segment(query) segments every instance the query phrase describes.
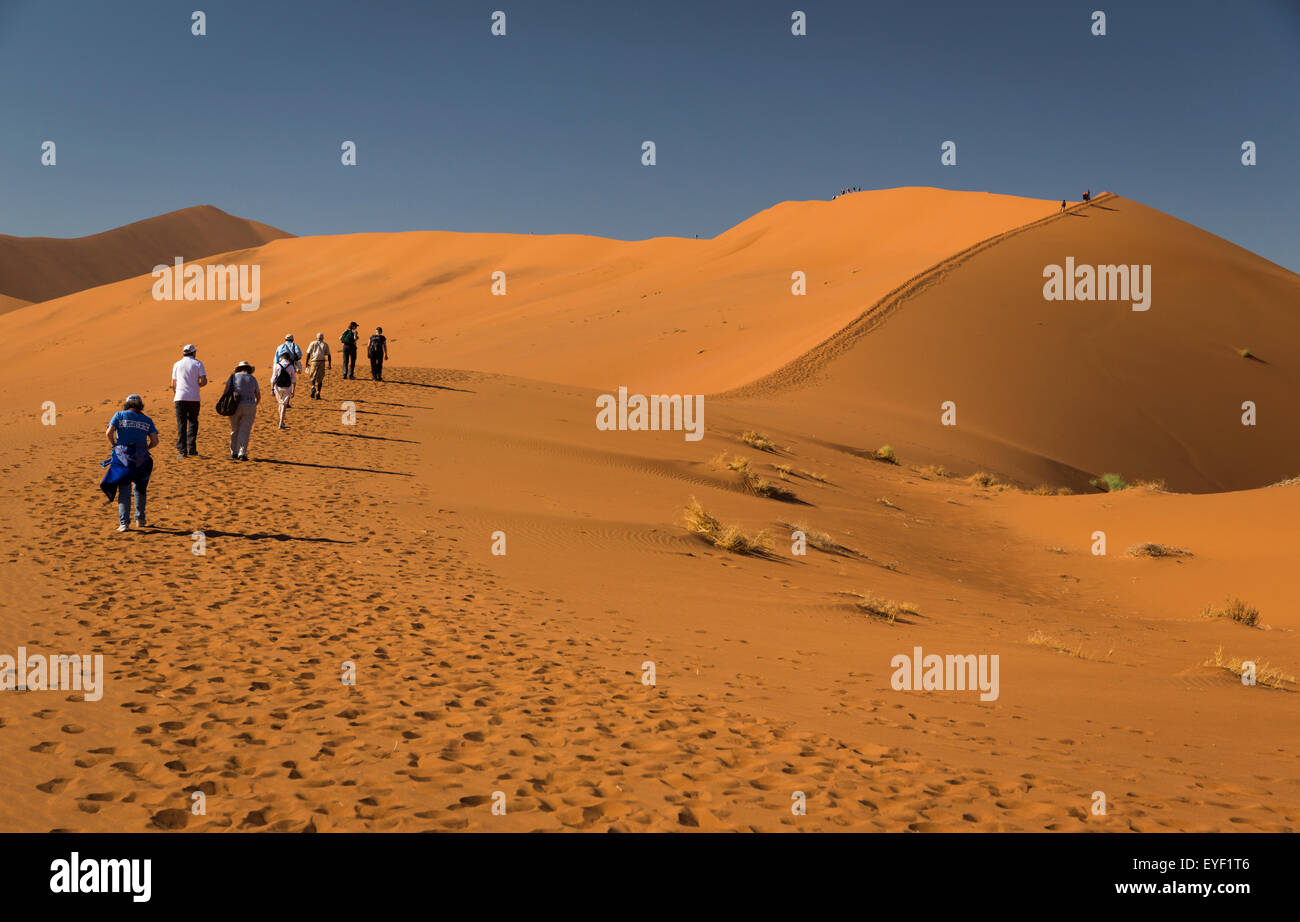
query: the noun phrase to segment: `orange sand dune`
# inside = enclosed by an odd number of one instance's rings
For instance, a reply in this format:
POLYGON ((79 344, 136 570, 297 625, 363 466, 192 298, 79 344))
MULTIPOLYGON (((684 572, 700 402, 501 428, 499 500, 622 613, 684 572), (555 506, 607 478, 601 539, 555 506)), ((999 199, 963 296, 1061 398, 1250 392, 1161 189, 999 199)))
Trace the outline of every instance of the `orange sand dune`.
MULTIPOLYGON (((700 394, 740 385, 791 360, 844 326, 881 295, 955 250, 1054 212, 1059 203, 986 194, 925 189, 898 189, 850 195, 832 202, 783 203, 710 240, 671 238, 626 242, 591 237, 440 233, 368 234, 279 240, 240 254, 223 254, 205 262, 247 262, 261 265, 262 305, 258 311, 241 312, 235 303, 162 305, 152 299, 152 277, 137 278, 15 313, 10 322, 64 349, 85 351, 105 334, 122 341, 115 356, 87 355, 86 373, 114 392, 131 386, 125 373, 140 364, 162 366, 187 341, 230 365, 244 357, 254 359, 292 330, 301 338, 324 330, 333 344, 348 321, 385 326, 395 362, 471 368, 602 387, 629 386, 700 394), (790 294, 794 271, 807 273, 807 296, 790 294), (144 324, 154 332, 148 338, 119 336, 118 329, 144 324), (506 296, 491 295, 492 272, 506 272, 506 296)), ((3 372, 40 376, 40 361, 34 357, 3 372)))
MULTIPOLYGON (((283 432, 260 412, 249 465, 221 459, 222 427, 206 409, 198 459, 176 460, 161 451, 151 490, 151 527, 119 535, 93 481, 104 406, 51 427, 9 418, 1 462, 36 514, 5 505, 0 550, 12 576, 0 623, 0 650, 101 651, 109 674, 102 701, 49 692, 0 693, 0 828, 35 830, 460 830, 1293 831, 1300 827, 1300 794, 1287 741, 1300 731, 1294 691, 1248 687, 1209 659, 1250 658, 1295 677, 1300 655, 1279 543, 1300 511, 1300 486, 1224 496, 1033 496, 994 492, 835 450, 794 430, 768 429, 778 452, 755 452, 738 435, 764 421, 720 407, 700 444, 673 433, 598 432, 592 424, 593 390, 518 379, 396 366, 385 383, 328 380, 326 401, 298 401, 283 432), (934 653, 999 655, 999 697, 983 703, 975 692, 902 692, 891 688, 892 657, 918 647, 934 653), (770 558, 729 555, 683 529, 682 508, 692 495, 726 522, 774 536, 770 558), (722 452, 748 457, 756 471, 794 491, 797 503, 756 497, 710 459, 722 452), (1260 607, 1269 630, 1199 618, 1199 608, 1233 593, 1260 607), (848 592, 911 603, 894 623, 857 611, 848 592), (1169 559, 1125 557, 1125 541, 1174 543, 1195 556, 1169 559), (846 548, 791 554, 794 523, 846 548), (1108 556, 1089 553, 1093 528, 1111 532, 1108 556), (1197 519, 1198 506, 1233 530, 1234 542, 1197 519), (340 402, 357 405, 355 428, 341 422, 340 402), (341 684, 342 663, 356 663, 356 685, 341 684), (1106 794, 1107 815, 1092 815, 1094 791, 1106 794), (791 814, 795 791, 807 797, 807 815, 791 814), (206 813, 192 814, 193 791, 206 794, 206 813), (491 810, 496 791, 508 798, 505 816, 491 810), (194 531, 206 534, 206 554, 194 555, 194 531), (656 666, 655 685, 641 681, 647 660, 656 666)), ((169 436, 162 387, 144 394, 169 436)))
POLYGON ((1300 403, 1300 277, 1217 237, 1128 199, 1110 196, 967 256, 895 301, 877 308, 818 349, 736 393, 777 423, 799 423, 822 438, 868 449, 887 441, 914 460, 945 463, 968 472, 982 466, 1028 483, 1087 488, 1087 473, 1117 472, 1129 479, 1163 479, 1174 489, 1198 491, 1240 489, 1268 484, 1300 472, 1300 449, 1291 408, 1300 403), (1080 264, 1150 264, 1153 294, 1148 311, 1133 311, 1130 302, 1044 301, 1044 266, 1064 264, 1068 256, 1080 264), (940 425, 945 400, 957 404, 957 426, 940 425), (1246 400, 1257 407, 1257 425, 1241 424, 1246 400))
MULTIPOLYGON (((257 245, 292 235, 268 225, 232 216, 213 206, 195 206, 125 225, 105 232, 78 238, 17 237, 0 235, 0 295, 35 303, 150 272, 156 264, 170 264, 178 255, 188 260, 257 245)), ((0 299, 0 310, 7 309, 0 299)))
POLYGON ((0 314, 26 306, 31 302, 2 295, 0 295, 0 314))
POLYGON ((100 702, 62 691, 0 691, 0 830, 459 830, 1294 831, 1300 827, 1300 783, 1293 772, 1300 648, 1291 572, 1300 485, 1203 496, 1145 492, 1048 497, 979 487, 921 466, 930 461, 1062 484, 1108 468, 1205 489, 1240 478, 1261 483, 1296 460, 1273 428, 1294 393, 1294 275, 1133 202, 1109 197, 1058 215, 1059 204, 932 190, 892 190, 775 207, 712 241, 410 234, 280 240, 213 258, 261 264, 263 308, 152 300, 145 276, 9 312, 10 334, 39 346, 2 367, 0 467, 18 501, 0 506, 0 546, 9 592, 0 613, 0 652, 102 653, 108 678, 100 702), (348 319, 385 325, 394 352, 384 382, 327 380, 325 400, 296 399, 285 431, 264 403, 253 431, 251 464, 225 459, 226 429, 206 391, 197 458, 173 458, 167 372, 182 343, 195 340, 216 381, 241 357, 259 368, 284 332, 336 334, 348 319), (162 429, 147 527, 122 534, 98 487, 106 419, 133 389, 162 429), (1086 262, 1149 261, 1156 271, 1152 309, 1041 300, 1041 266, 1069 255, 1086 262), (596 394, 617 384, 709 395, 702 441, 674 432, 601 432, 594 424, 596 394), (893 657, 925 653, 1000 656, 999 692, 894 690, 893 657), (725 524, 771 539, 764 555, 730 554, 685 528, 683 510, 692 496, 725 524), (1221 405, 1248 389, 1261 408, 1254 444, 1226 431, 1221 405), (1200 614, 1231 595, 1259 608, 1261 627, 1200 614), (793 495, 765 498, 718 458, 722 453, 793 495), (1227 664, 1251 659, 1272 684, 1247 687, 1227 664), (892 619, 863 611, 857 593, 905 604, 892 619), (1145 541, 1178 549, 1166 558, 1125 554, 1145 541), (958 426, 938 426, 940 399, 958 401, 958 426), (793 270, 808 271, 808 296, 789 295, 793 270), (865 456, 890 440, 903 464, 865 456), (507 271, 508 295, 489 295, 494 269, 507 271), (42 425, 43 401, 57 402, 57 424, 42 425), (769 451, 745 443, 749 429, 769 437, 769 451), (796 527, 812 542, 794 554, 796 527))

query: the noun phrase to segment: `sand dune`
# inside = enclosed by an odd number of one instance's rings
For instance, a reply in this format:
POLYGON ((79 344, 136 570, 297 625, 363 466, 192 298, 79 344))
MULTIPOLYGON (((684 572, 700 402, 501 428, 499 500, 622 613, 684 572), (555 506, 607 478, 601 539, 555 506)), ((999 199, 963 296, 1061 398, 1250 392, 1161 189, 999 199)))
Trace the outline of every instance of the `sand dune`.
POLYGON ((30 302, 23 300, 2 295, 0 295, 0 314, 8 312, 28 305, 30 302))
POLYGON ((263 308, 153 301, 143 277, 11 311, 11 333, 43 346, 0 367, 7 438, 0 461, 17 501, 0 510, 0 554, 9 576, 0 651, 102 652, 109 676, 102 702, 60 692, 0 692, 0 828, 8 830, 457 830, 1294 831, 1300 827, 1300 788, 1293 771, 1300 648, 1289 573, 1300 485, 1200 496, 1141 491, 1056 497, 985 488, 922 467, 932 461, 1045 483, 1078 482, 1105 468, 1199 489, 1268 478, 1298 460, 1264 410, 1294 396, 1294 275, 1121 197, 1058 214, 1060 204, 930 190, 892 190, 775 207, 711 241, 419 234, 288 239, 220 257, 263 265, 263 308), (246 356, 259 368, 284 331, 336 333, 348 319, 385 324, 395 354, 385 382, 328 380, 325 401, 297 399, 283 432, 260 410, 248 465, 222 458, 226 432, 206 395, 197 459, 172 459, 166 372, 183 342, 194 340, 215 379, 246 356), (132 389, 163 428, 147 528, 120 534, 97 486, 106 418, 132 389), (1150 261, 1156 273, 1152 310, 1041 300, 1041 266, 1063 259, 1150 261), (602 432, 593 425, 596 393, 617 384, 711 394, 702 442, 671 432, 602 432), (928 652, 1001 656, 1000 696, 892 690, 891 658, 920 646, 928 652), (729 554, 686 530, 682 511, 692 496, 725 523, 773 539, 766 556, 729 554), (1223 430, 1216 399, 1239 388, 1261 396, 1255 444, 1223 430), (1271 665, 1282 688, 1245 687, 1215 654, 1271 665), (793 494, 783 501, 758 495, 716 458, 724 452, 793 494), (1263 628, 1200 615, 1232 594, 1259 608, 1263 628), (911 604, 893 623, 861 611, 852 592, 911 604), (834 541, 793 555, 793 527, 834 541), (1158 559, 1124 553, 1148 541, 1186 552, 1158 559), (939 428, 939 399, 958 401, 959 426, 939 428), (809 295, 790 296, 789 272, 806 265, 809 295), (509 295, 490 296, 490 272, 507 270, 509 295), (58 424, 41 425, 41 401, 57 402, 58 424), (889 440, 902 465, 867 456, 889 440), (748 429, 770 438, 770 452, 745 443, 748 429), (343 662, 357 664, 356 686, 339 681, 343 662), (1108 814, 1092 815, 1094 791, 1106 793, 1108 814), (1107 554, 1092 553, 1095 531, 1107 532, 1107 554), (75 374, 53 359, 76 354, 75 374))
POLYGON ((598 433, 587 419, 591 390, 495 376, 396 367, 385 384, 331 381, 327 402, 300 401, 283 433, 258 418, 252 465, 220 459, 218 424, 205 412, 204 459, 161 460, 152 487, 152 528, 117 536, 90 471, 101 410, 50 429, 17 422, 5 469, 42 504, 39 517, 6 511, 0 549, 15 575, 0 637, 38 650, 101 650, 108 659, 107 693, 97 705, 56 693, 0 694, 0 747, 23 755, 0 780, 0 822, 5 829, 368 830, 1295 830, 1300 802, 1284 741, 1300 729, 1291 693, 1243 686, 1224 670, 1204 665, 1217 649, 1300 672, 1293 611, 1274 574, 1284 551, 1271 545, 1300 511, 1300 488, 1281 488, 1243 508, 1230 496, 1035 497, 992 492, 858 457, 786 431, 767 431, 782 448, 768 459, 737 438, 758 420, 719 409, 703 442, 689 445, 674 433, 598 433), (916 645, 936 651, 996 652, 1003 658, 1000 698, 893 692, 890 658, 916 645), (681 528, 681 508, 692 495, 726 521, 777 536, 772 559, 742 557, 715 549, 681 528), (754 497, 708 460, 722 450, 746 455, 768 477, 778 462, 815 473, 788 481, 803 506, 754 497), (1261 606, 1271 631, 1198 618, 1198 609, 1232 591, 1261 606), (912 603, 918 613, 892 625, 857 613, 843 593, 867 591, 912 603), (827 532, 853 552, 789 555, 789 521, 827 532), (1218 498, 1250 526, 1233 543, 1196 518, 1197 505, 1218 498), (1125 558, 1121 543, 1169 541, 1195 553, 1184 561, 1125 558), (1088 554, 1089 532, 1099 524, 1115 536, 1109 557, 1088 554), (340 424, 340 400, 358 405, 357 427, 340 424), (1089 815, 1093 791, 1108 793, 1108 816, 1089 815), (357 685, 340 684, 342 662, 358 664, 357 685), (808 797, 808 815, 790 814, 794 791, 808 797), (206 532, 206 556, 192 554, 194 530, 206 532), (206 794, 206 814, 190 813, 193 791, 206 794), (640 681, 646 660, 657 664, 654 688, 640 681), (490 812, 495 791, 507 795, 507 815, 490 812), (490 553, 496 531, 508 540, 505 557, 490 553))
MULTIPOLYGON (((796 357, 842 327, 888 290, 952 252, 1053 211, 1060 204, 1005 196, 926 189, 903 189, 851 195, 832 202, 783 203, 710 240, 670 238, 625 242, 589 237, 435 233, 373 234, 277 240, 251 251, 212 259, 261 265, 262 307, 242 314, 234 303, 168 309, 151 299, 152 278, 138 278, 42 305, 12 318, 32 334, 74 350, 89 345, 87 322, 148 323, 157 335, 120 344, 130 362, 160 363, 189 341, 233 364, 256 344, 273 345, 291 330, 301 336, 325 330, 333 341, 350 320, 386 327, 399 360, 413 364, 464 367, 589 386, 658 388, 673 392, 711 392, 740 385, 796 357), (507 296, 491 295, 492 272, 506 272, 507 296), (794 271, 807 273, 807 296, 790 294, 794 271)), ((122 362, 91 358, 87 372, 116 390, 128 386, 122 362)), ((38 359, 3 371, 39 375, 38 359)))
POLYGON ((291 235, 279 229, 231 215, 208 205, 190 207, 89 236, 77 238, 19 237, 0 235, 0 295, 32 302, 43 301, 150 272, 155 265, 170 264, 177 255, 187 260, 254 246, 291 235))
POLYGON ((1086 473, 1118 472, 1128 479, 1165 480, 1174 489, 1198 491, 1243 489, 1267 484, 1298 473, 1297 441, 1289 410, 1300 398, 1300 277, 1204 231, 1132 201, 1112 196, 984 248, 943 272, 940 279, 883 310, 885 322, 875 323, 875 312, 825 345, 738 394, 759 400, 777 420, 800 420, 824 437, 874 448, 862 435, 909 446, 912 457, 972 469, 981 465, 1033 483, 1087 487, 1086 473), (1090 265, 1131 263, 1151 265, 1153 293, 1149 311, 1134 311, 1128 302, 1044 301, 1042 268, 1067 259, 1090 265), (956 402, 958 426, 941 426, 941 403, 956 402), (1246 400, 1258 407, 1257 425, 1241 424, 1246 400))

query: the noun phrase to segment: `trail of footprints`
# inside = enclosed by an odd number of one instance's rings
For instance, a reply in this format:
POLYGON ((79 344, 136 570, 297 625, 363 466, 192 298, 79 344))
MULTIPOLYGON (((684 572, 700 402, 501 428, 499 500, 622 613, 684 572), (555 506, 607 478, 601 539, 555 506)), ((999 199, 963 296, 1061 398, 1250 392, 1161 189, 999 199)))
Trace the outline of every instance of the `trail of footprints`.
MULTIPOLYGON (((49 477, 44 493, 53 496, 32 558, 67 587, 64 595, 33 615, 33 639, 46 648, 103 652, 109 690, 98 705, 55 696, 20 698, 40 706, 28 715, 0 722, 0 742, 17 719, 42 727, 32 757, 48 760, 48 778, 36 787, 62 830, 480 830, 841 829, 878 830, 1084 828, 1084 812, 1059 806, 1078 793, 1059 783, 996 784, 977 769, 961 774, 882 747, 855 748, 823 735, 780 727, 702 695, 674 693, 669 669, 657 688, 642 686, 633 655, 623 670, 599 665, 629 642, 616 636, 576 632, 562 601, 500 585, 492 573, 468 563, 455 542, 405 532, 382 514, 383 503, 417 503, 450 525, 450 518, 416 481, 335 469, 411 470, 421 457, 418 444, 356 439, 314 458, 303 431, 332 424, 329 413, 293 408, 294 439, 277 439, 264 413, 253 434, 256 457, 333 465, 231 464, 218 457, 161 464, 151 487, 152 529, 108 541, 111 514, 87 487, 84 464, 70 463, 49 477), (127 733, 111 733, 83 708, 127 709, 127 733), (212 531, 203 557, 190 552, 190 531, 212 531), (796 790, 807 796, 808 816, 790 811, 796 790), (356 663, 356 685, 340 681, 344 661, 356 663), (494 792, 504 794, 505 815, 493 814, 494 792), (205 814, 192 813, 195 791, 205 798, 205 814)), ((430 403, 422 388, 385 385, 386 414, 366 417, 366 433, 408 438, 396 406, 430 403)), ((449 383, 432 372, 403 371, 423 383, 449 383)), ((203 443, 220 447, 210 416, 203 443)))

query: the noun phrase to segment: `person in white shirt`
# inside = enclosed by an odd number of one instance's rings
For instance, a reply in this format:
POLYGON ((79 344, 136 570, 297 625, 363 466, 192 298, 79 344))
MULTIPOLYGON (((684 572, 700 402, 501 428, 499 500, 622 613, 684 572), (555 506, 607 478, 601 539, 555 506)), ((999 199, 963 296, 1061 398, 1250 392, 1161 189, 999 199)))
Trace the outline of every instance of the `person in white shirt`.
POLYGON ((188 343, 183 350, 183 357, 172 366, 171 386, 174 391, 174 402, 177 425, 177 457, 197 456, 197 438, 200 404, 200 389, 208 383, 204 365, 196 357, 196 346, 188 343))

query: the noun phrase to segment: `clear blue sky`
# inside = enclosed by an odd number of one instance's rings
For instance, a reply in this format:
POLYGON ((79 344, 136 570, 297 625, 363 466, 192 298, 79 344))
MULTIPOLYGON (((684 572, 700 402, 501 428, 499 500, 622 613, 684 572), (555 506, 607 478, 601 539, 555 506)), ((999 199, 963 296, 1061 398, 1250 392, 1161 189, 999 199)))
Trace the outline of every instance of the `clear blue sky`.
POLYGON ((936 0, 827 2, 750 0, 525 2, 163 0, 0 0, 0 233, 75 237, 193 204, 209 204, 301 234, 427 229, 594 234, 630 239, 662 235, 711 236, 780 200, 827 198, 843 186, 939 185, 1057 199, 1108 188, 1194 223, 1298 271, 1300 263, 1300 0, 936 0), (941 167, 938 148, 945 139, 958 144, 958 166, 941 167), (790 35, 791 10, 808 12, 808 36, 790 35), (359 166, 341 166, 339 145, 357 141, 359 166), (1092 10, 1106 10, 1108 36, 1090 35, 1092 10), (57 142, 58 166, 39 165, 43 140, 57 142), (491 12, 507 13, 507 37, 489 35, 491 12), (1240 165, 1242 141, 1258 143, 1258 166, 1240 165), (206 11, 208 36, 190 35, 190 13, 206 11), (640 144, 656 141, 658 166, 641 166, 640 144))

